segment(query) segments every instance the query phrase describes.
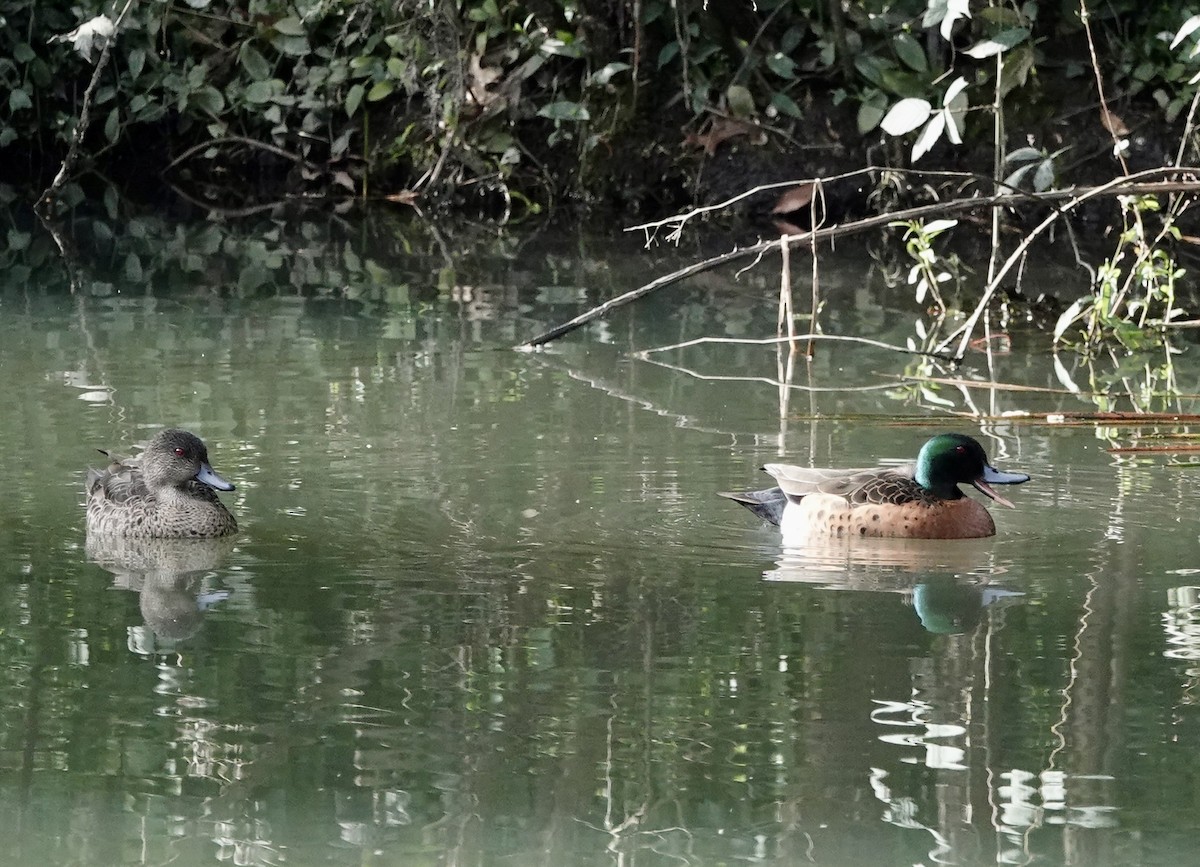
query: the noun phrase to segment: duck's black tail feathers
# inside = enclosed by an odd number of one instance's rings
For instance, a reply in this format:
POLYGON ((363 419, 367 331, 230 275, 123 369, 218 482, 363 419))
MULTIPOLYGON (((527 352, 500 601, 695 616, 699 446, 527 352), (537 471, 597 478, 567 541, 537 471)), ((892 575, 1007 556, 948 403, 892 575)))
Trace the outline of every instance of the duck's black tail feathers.
POLYGON ((776 525, 780 525, 787 497, 780 487, 747 492, 718 492, 719 496, 730 499, 742 505, 762 519, 776 525))

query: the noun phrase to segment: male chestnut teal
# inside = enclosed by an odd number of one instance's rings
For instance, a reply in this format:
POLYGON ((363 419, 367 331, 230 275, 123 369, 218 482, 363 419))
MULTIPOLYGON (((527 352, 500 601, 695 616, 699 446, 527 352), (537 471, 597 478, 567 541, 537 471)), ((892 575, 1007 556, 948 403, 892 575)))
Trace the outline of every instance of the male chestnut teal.
POLYGON ((777 487, 758 491, 720 494, 744 505, 760 517, 781 527, 784 536, 840 537, 845 536, 938 539, 982 538, 996 534, 994 519, 981 503, 964 495, 957 485, 969 484, 994 501, 1013 509, 1013 504, 996 492, 991 485, 1024 483, 1031 477, 1022 473, 1000 472, 990 465, 981 443, 966 435, 949 433, 935 436, 925 443, 913 464, 865 469, 818 469, 771 463, 762 468, 779 482, 777 487))
POLYGON ((87 533, 136 538, 212 538, 230 535, 237 531, 236 520, 216 495, 215 491, 233 491, 234 486, 216 473, 210 464, 205 443, 186 430, 169 428, 156 435, 137 458, 121 458, 100 449, 112 461, 105 470, 87 470, 87 533))

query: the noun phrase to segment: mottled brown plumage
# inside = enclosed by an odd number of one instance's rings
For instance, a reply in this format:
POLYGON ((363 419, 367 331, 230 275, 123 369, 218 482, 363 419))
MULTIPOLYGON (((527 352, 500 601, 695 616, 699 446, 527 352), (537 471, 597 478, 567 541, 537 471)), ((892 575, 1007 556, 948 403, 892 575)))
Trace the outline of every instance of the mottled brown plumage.
POLYGON ((143 538, 214 538, 237 532, 237 521, 216 496, 215 490, 233 490, 234 486, 213 472, 204 442, 189 432, 177 429, 166 429, 153 438, 138 458, 121 458, 102 451, 112 461, 104 471, 89 469, 86 480, 88 533, 143 538))

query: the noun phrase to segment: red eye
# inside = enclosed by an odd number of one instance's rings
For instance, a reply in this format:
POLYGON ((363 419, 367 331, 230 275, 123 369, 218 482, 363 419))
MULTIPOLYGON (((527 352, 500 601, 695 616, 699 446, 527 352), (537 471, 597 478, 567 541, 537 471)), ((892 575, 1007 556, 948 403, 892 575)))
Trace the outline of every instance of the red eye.
POLYGON ((965 453, 966 449, 965 446, 960 445, 956 447, 956 451, 959 453, 965 453))
POLYGON ((185 455, 185 450, 181 447, 177 447, 174 451, 177 456, 182 457, 185 455))

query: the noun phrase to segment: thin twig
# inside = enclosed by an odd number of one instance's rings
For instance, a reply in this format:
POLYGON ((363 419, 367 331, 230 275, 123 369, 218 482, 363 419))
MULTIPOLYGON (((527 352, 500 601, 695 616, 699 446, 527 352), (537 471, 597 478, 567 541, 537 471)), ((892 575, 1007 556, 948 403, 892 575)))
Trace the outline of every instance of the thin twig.
POLYGON ((113 31, 105 41, 88 86, 85 91, 78 121, 72 134, 67 153, 59 170, 49 187, 45 190, 35 205, 35 210, 44 220, 49 214, 49 206, 66 182, 78 159, 78 153, 90 124, 90 114, 92 101, 111 54, 111 46, 115 43, 124 19, 133 4, 133 0, 126 0, 125 5, 113 25, 113 31))
MULTIPOLYGON (((806 358, 811 361, 815 356, 815 350, 812 339, 817 332, 820 303, 819 258, 817 254, 817 244, 815 235, 810 234, 810 253, 812 266, 811 285, 811 310, 809 328, 809 341, 806 351, 806 358)), ((814 193, 809 203, 810 225, 814 230, 824 225, 826 214, 824 184, 818 180, 814 185, 814 193)))
POLYGON ((163 168, 162 174, 166 174, 180 164, 186 161, 197 153, 212 147, 228 144, 239 144, 266 151, 294 162, 308 164, 304 158, 273 144, 237 135, 231 135, 205 141, 188 148, 163 168))
POLYGON ((795 350, 795 329, 791 280, 790 247, 788 243, 788 237, 785 233, 780 240, 781 262, 779 300, 777 323, 777 335, 787 335, 792 352, 795 350))

